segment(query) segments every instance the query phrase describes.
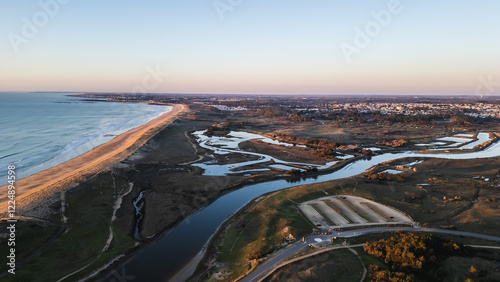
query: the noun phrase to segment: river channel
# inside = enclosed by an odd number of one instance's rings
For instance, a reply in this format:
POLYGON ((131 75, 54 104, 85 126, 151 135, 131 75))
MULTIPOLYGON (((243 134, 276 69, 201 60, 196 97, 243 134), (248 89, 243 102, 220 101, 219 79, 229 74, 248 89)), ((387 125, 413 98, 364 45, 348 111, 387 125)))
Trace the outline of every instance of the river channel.
MULTIPOLYGON (((203 252, 209 240, 221 225, 240 209, 254 199, 266 193, 301 185, 328 181, 355 176, 374 166, 384 162, 409 157, 422 158, 466 159, 495 157, 500 156, 500 142, 496 142, 484 150, 475 152, 447 154, 428 154, 415 152, 385 153, 373 156, 369 159, 363 159, 357 160, 334 172, 301 180, 293 183, 286 180, 277 180, 245 186, 221 197, 207 207, 188 217, 157 240, 142 249, 127 261, 120 264, 113 273, 124 273, 128 276, 134 277, 134 281, 168 281, 196 256, 203 252)), ((117 281, 114 276, 110 275, 104 281, 117 281)))

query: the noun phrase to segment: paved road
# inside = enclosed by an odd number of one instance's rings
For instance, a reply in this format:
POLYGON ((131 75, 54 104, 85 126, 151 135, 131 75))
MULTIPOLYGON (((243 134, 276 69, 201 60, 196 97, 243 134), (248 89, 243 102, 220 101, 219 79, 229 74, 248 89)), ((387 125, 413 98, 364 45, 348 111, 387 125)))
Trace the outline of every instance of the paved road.
POLYGON ((499 249, 500 251, 500 247, 498 246, 492 246, 476 245, 464 245, 466 246, 474 248, 478 248, 491 249, 499 249))
POLYGON ((500 237, 470 232, 451 230, 429 228, 411 227, 385 227, 381 228, 375 228, 354 230, 350 231, 334 232, 328 235, 315 235, 306 237, 304 242, 298 242, 283 249, 277 252, 271 257, 255 268, 251 273, 238 281, 244 282, 257 281, 262 277, 283 261, 304 249, 310 244, 321 246, 322 245, 328 245, 333 237, 344 238, 349 238, 367 234, 389 232, 404 231, 419 232, 438 233, 462 236, 471 237, 493 241, 500 242, 500 237))
POLYGON ((266 260, 261 264, 253 271, 251 273, 238 281, 244 282, 248 282, 257 280, 260 276, 265 274, 269 271, 273 269, 277 265, 287 258, 299 252, 308 246, 308 243, 300 242, 289 246, 276 252, 272 257, 266 260))

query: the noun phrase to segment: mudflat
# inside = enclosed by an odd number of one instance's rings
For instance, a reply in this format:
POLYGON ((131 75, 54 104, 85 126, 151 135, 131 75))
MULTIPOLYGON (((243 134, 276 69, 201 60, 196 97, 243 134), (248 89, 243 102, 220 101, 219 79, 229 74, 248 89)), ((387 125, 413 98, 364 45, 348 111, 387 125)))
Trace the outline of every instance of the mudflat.
MULTIPOLYGON (((187 112, 188 108, 186 105, 174 104, 172 110, 149 122, 119 135, 106 143, 102 144, 83 154, 68 161, 15 182, 16 196, 16 211, 29 206, 32 202, 40 200, 54 193, 64 189, 70 184, 106 168, 117 162, 122 160, 142 145, 159 130, 174 120, 180 113, 187 112)), ((0 189, 0 214, 4 215, 7 211, 8 201, 8 185, 3 185, 0 189)))

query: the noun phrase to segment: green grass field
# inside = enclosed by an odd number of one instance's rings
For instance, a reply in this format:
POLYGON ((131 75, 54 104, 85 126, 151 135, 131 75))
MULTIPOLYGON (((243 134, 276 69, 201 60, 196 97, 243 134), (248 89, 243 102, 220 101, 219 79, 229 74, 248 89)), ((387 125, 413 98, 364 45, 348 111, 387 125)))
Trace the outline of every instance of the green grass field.
MULTIPOLYGON (((256 263, 251 260, 262 257, 279 248, 284 236, 283 229, 287 226, 289 232, 297 239, 312 233, 314 227, 305 218, 297 208, 298 203, 330 195, 351 195, 365 198, 394 207, 405 212, 422 225, 433 227, 454 226, 460 230, 490 234, 499 236, 498 213, 493 207, 498 203, 494 201, 478 201, 472 206, 469 201, 476 199, 500 197, 500 193, 491 188, 491 184, 472 179, 472 175, 478 174, 487 175, 495 172, 485 169, 484 163, 480 161, 465 162, 459 161, 428 160, 420 165, 417 171, 405 172, 405 182, 383 182, 367 179, 363 175, 347 179, 294 187, 273 193, 253 202, 232 219, 222 242, 222 254, 219 259, 233 274, 232 278, 236 278, 252 269, 256 263), (428 183, 431 185, 418 187, 420 183, 428 183), (461 200, 443 200, 457 197, 461 200)), ((454 236, 455 241, 471 244, 499 245, 488 241, 454 236)), ((348 239, 353 243, 362 243, 379 237, 384 238, 391 234, 382 234, 348 239)), ((373 264, 376 259, 365 256, 364 260, 373 264)), ((382 269, 384 263, 378 262, 382 269)))
POLYGON ((321 254, 316 255, 290 264, 279 269, 265 279, 266 282, 283 281, 289 281, 293 278, 302 281, 344 281, 348 282, 353 281, 359 282, 363 274, 363 265, 358 256, 349 250, 345 249, 341 249, 339 250, 334 250, 321 254))
MULTIPOLYGON (((103 265, 133 246, 133 240, 127 235, 130 230, 123 230, 123 226, 113 225, 115 235, 108 250, 99 255, 108 238, 110 221, 113 209, 113 204, 117 190, 126 188, 127 183, 124 179, 115 175, 116 187, 115 191, 112 181, 111 174, 107 173, 98 177, 90 183, 76 190, 72 190, 66 194, 67 207, 66 212, 68 228, 58 239, 48 245, 44 251, 30 260, 18 270, 16 274, 2 277, 1 281, 32 281, 35 276, 37 281, 55 281, 87 264, 91 263, 88 268, 70 277, 66 281, 75 281, 83 277, 98 266, 103 265), (55 271, 46 271, 51 268, 55 271)), ((32 250, 43 243, 45 238, 49 237, 53 232, 54 228, 46 227, 40 233, 28 232, 19 233, 24 235, 18 238, 18 244, 32 250), (27 236, 35 238, 34 242, 30 242, 27 236)))

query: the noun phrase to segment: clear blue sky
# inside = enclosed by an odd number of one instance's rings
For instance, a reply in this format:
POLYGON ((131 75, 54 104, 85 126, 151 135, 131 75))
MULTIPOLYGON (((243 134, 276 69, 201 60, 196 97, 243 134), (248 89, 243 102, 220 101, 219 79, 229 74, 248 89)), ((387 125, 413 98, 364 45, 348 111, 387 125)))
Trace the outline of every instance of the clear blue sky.
MULTIPOLYGON (((0 91, 110 91, 129 92, 135 89, 146 89, 150 92, 189 93, 367 94, 473 94, 482 77, 500 81, 500 1, 490 0, 467 1, 447 0, 356 1, 254 0, 183 1, 65 0, 22 1, 0 0, 0 91), (356 44, 357 30, 371 29, 368 43, 356 44), (382 25, 376 22, 372 12, 382 11, 391 15, 382 25), (155 77, 148 74, 156 69, 169 75, 160 74, 155 77), (388 9, 392 1, 397 9, 388 9), (41 3, 48 3, 45 9, 41 3)), ((500 87, 494 90, 499 95, 500 87)))

